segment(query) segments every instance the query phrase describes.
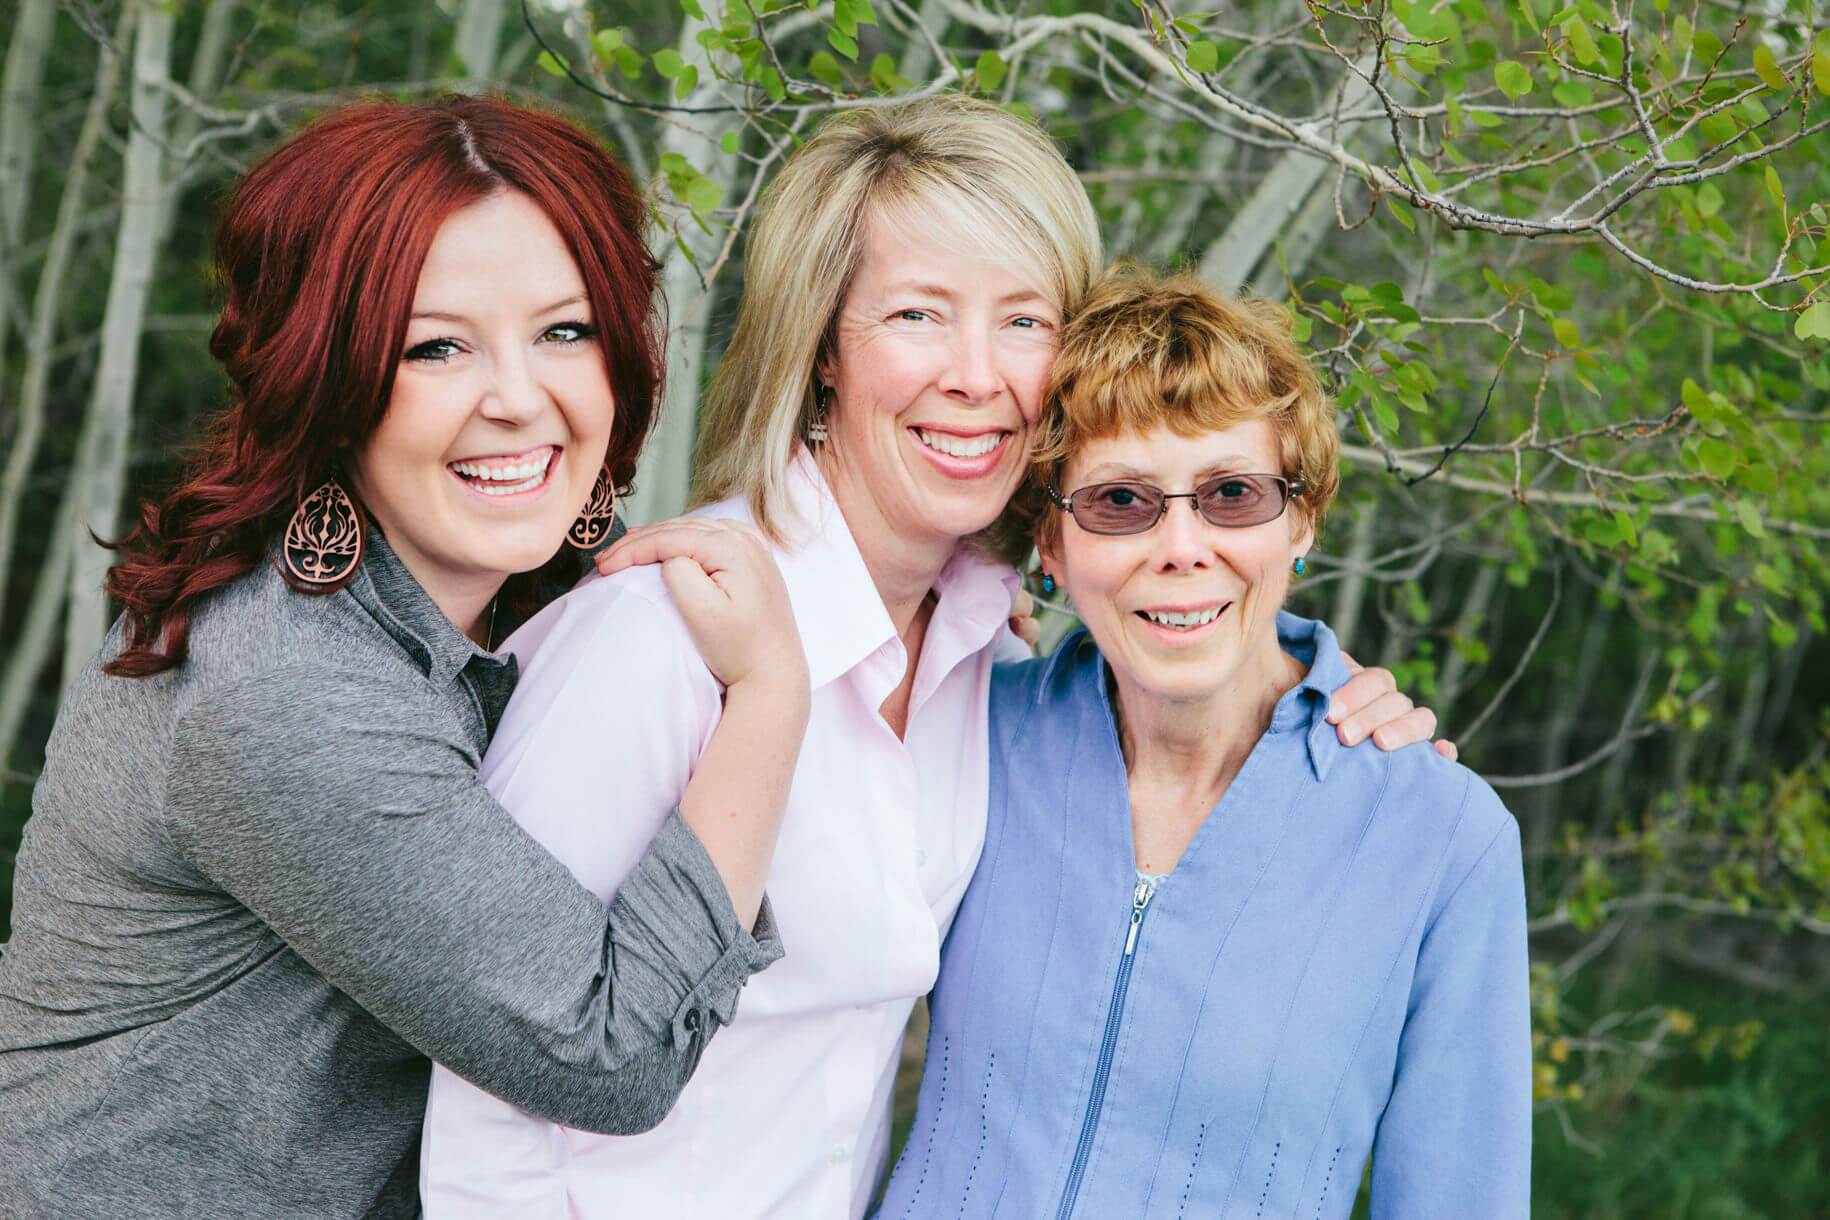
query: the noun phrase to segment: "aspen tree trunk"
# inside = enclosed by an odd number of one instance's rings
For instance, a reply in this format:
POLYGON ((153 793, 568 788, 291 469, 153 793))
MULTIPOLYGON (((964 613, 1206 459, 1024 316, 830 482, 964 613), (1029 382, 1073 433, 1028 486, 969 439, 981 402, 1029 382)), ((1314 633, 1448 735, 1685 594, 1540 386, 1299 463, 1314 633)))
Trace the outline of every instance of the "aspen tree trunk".
POLYGON ((493 78, 505 12, 504 0, 465 0, 459 19, 455 39, 454 50, 464 69, 463 89, 470 91, 485 89, 493 78))
MULTIPOLYGON (((132 73, 131 112, 134 120, 126 155, 122 208, 107 304, 104 312, 98 368, 71 481, 78 494, 76 525, 108 538, 117 534, 117 515, 124 486, 133 394, 146 301, 156 260, 165 187, 162 158, 174 13, 165 4, 145 0, 139 14, 132 73)), ((66 624, 62 690, 66 688, 104 640, 108 607, 102 586, 109 562, 109 553, 86 539, 74 544, 70 569, 70 602, 66 624)))
POLYGON ((24 302, 23 278, 16 261, 35 160, 37 136, 40 124, 39 95, 44 68, 48 59, 56 5, 54 0, 23 0, 17 9, 0 87, 0 371, 5 369, 5 352, 16 321, 13 316, 14 305, 24 302))
MULTIPOLYGON (((209 0, 203 19, 187 82, 189 93, 198 100, 209 101, 220 91, 223 62, 228 50, 233 15, 239 5, 239 0, 209 0)), ((174 122, 167 146, 180 154, 196 135, 201 125, 201 118, 194 109, 180 110, 174 122)), ((181 199, 179 190, 173 189, 164 195, 157 245, 162 250, 168 242, 181 199)), ((168 171, 171 182, 176 183, 186 166, 169 166, 168 171)))
POLYGON ((1351 651, 1357 632, 1368 581, 1365 569, 1371 559, 1379 508, 1377 499, 1368 499, 1358 507, 1346 555, 1348 566, 1337 586, 1333 610, 1328 620, 1342 647, 1351 651))
MULTIPOLYGON (((1328 179, 1332 165, 1301 149, 1284 153, 1262 180, 1224 232, 1203 254, 1199 267, 1199 277, 1225 293, 1238 292, 1247 284, 1266 254, 1317 191, 1332 191, 1328 179)), ((1374 95, 1359 74, 1346 73, 1340 86, 1340 110, 1350 111, 1366 104, 1374 95)), ((1339 139, 1347 142, 1371 120, 1342 126, 1339 139)), ((1361 68, 1370 68, 1370 61, 1364 61, 1361 68)))
MULTIPOLYGON (((11 574, 10 562, 27 484, 41 444, 57 313, 63 303, 63 285, 77 239, 92 162, 122 74, 121 59, 106 48, 100 49, 90 101, 64 183, 64 190, 34 296, 19 403, 19 422, 0 482, 0 598, 4 598, 11 574)), ((0 758, 10 754, 39 676, 49 655, 66 590, 65 580, 74 530, 74 480, 66 482, 49 534, 50 546, 28 605, 25 622, 14 637, 0 689, 0 758)), ((114 46, 124 45, 132 33, 134 6, 128 5, 114 30, 114 46)))
MULTIPOLYGON (((667 359, 665 398, 658 424, 644 452, 637 480, 640 490, 630 507, 630 524, 651 522, 680 514, 688 503, 695 445, 697 413, 718 284, 703 282, 725 241, 726 231, 712 225, 709 232, 687 219, 678 225, 680 239, 690 253, 690 261, 674 244, 669 233, 657 233, 657 255, 663 257, 667 359)), ((723 154, 719 144, 724 132, 737 130, 739 115, 729 112, 692 115, 693 123, 663 125, 658 156, 675 153, 724 188, 727 204, 732 201, 739 159, 723 154)), ((696 41, 699 31, 720 24, 724 6, 707 4, 704 23, 687 15, 675 47, 688 62, 697 62, 706 54, 696 41)), ((684 104, 695 106, 716 106, 722 99, 714 75, 708 72, 684 104)))
MULTIPOLYGON (((1473 635, 1487 615, 1498 587, 1501 570, 1497 564, 1489 562, 1482 565, 1476 573, 1473 584, 1464 601, 1453 630, 1456 636, 1473 635)), ((1464 692, 1468 670, 1468 662, 1460 650, 1451 645, 1439 671, 1438 691, 1435 701, 1435 709, 1442 723, 1449 724, 1453 707, 1464 692)))

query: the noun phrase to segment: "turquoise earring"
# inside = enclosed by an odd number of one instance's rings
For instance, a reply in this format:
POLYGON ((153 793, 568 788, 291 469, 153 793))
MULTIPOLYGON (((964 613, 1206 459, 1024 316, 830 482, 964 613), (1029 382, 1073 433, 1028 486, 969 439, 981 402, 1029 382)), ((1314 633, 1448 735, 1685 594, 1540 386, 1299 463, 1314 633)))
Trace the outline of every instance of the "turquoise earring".
POLYGON ((1300 576, 1304 574, 1306 570, 1306 562, 1305 558, 1299 556, 1293 561, 1292 570, 1294 574, 1300 576))
POLYGON ((1044 573, 1041 580, 1041 586, 1042 590, 1045 595, 1053 595, 1057 587, 1055 579, 1051 575, 1044 573))

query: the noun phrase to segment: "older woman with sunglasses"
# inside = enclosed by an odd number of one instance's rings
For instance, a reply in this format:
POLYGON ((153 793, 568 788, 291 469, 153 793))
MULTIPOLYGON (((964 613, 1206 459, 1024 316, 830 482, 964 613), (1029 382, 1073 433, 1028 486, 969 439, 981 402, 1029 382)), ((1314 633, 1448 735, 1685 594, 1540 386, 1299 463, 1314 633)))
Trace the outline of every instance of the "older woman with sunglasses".
POLYGON ((1035 532, 1047 584, 1059 584, 1086 624, 1050 658, 999 666, 993 681, 990 817, 981 861, 943 952, 919 1111, 881 1216, 1349 1217, 1369 1153, 1373 1218, 1503 1220, 1527 1215, 1531 1074, 1522 868, 1517 824, 1480 778, 1423 747, 1389 752, 1342 746, 1323 714, 1346 669, 1328 627, 1279 611, 1337 486, 1338 440, 1318 381, 1269 307, 1220 299, 1197 283, 1121 271, 1093 291, 1057 356, 1030 489, 1007 522, 1035 532))

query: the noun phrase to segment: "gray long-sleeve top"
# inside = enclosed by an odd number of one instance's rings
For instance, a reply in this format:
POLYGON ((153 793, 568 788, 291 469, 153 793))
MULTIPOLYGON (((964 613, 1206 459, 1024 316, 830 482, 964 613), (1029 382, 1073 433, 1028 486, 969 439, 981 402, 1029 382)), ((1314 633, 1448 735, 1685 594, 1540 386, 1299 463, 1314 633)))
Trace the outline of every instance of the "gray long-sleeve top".
MULTIPOLYGON (((213 599, 195 618, 187 663, 147 680, 106 677, 94 662, 69 691, 59 715, 17 861, 12 940, 0 952, 0 1208, 5 1217, 404 1217, 417 1215, 417 1154, 431 1056, 513 1104, 566 1125, 610 1133, 647 1129, 665 1115, 718 1024, 730 1021, 742 981, 780 955, 766 906, 753 934, 740 926, 712 862, 676 812, 608 909, 522 831, 479 783, 476 769, 517 672, 455 630, 373 529, 363 569, 345 590, 323 598, 297 594, 265 564, 213 599)), ((119 624, 102 657, 120 647, 119 624)))

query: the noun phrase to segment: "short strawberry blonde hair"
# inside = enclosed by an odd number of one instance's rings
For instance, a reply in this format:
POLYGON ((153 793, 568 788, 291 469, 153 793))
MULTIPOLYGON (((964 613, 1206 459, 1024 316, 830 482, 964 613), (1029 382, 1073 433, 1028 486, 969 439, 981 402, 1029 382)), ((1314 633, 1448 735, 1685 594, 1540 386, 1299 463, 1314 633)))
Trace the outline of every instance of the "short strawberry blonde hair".
POLYGON ((1265 417, 1273 423, 1280 445, 1283 477, 1302 480, 1302 491, 1290 501, 1318 529, 1338 489, 1340 443, 1330 402, 1315 371, 1294 340, 1290 314, 1267 301, 1224 297, 1190 274, 1163 276, 1120 262, 1095 285, 1066 329, 1051 373, 1025 484, 992 531, 994 544, 1005 557, 1020 564, 1037 538, 1051 538, 1061 524, 1044 493, 1057 488, 1068 459, 1088 441, 1149 432, 1162 425, 1187 438, 1265 417))

